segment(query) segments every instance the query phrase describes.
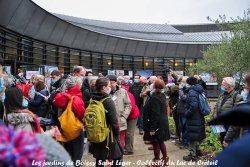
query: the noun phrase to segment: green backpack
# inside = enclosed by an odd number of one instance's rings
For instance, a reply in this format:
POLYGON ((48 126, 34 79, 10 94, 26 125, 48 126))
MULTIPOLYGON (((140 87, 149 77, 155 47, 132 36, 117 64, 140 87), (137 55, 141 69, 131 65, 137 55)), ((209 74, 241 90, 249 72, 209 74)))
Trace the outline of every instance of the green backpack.
POLYGON ((108 97, 101 100, 102 101, 92 100, 91 98, 90 103, 85 112, 84 119, 84 123, 87 134, 87 137, 89 141, 95 143, 99 143, 105 141, 105 140, 107 137, 109 141, 109 134, 110 130, 107 126, 105 112, 106 112, 104 107, 103 105, 103 101, 110 97, 108 97))

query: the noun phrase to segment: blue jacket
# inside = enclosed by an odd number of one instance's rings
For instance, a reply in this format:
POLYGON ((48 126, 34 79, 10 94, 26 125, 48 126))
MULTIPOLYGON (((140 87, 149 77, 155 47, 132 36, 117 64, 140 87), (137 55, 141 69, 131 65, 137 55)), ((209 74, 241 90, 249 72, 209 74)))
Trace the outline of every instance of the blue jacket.
MULTIPOLYGON (((30 110, 39 117, 45 117, 48 111, 49 106, 48 105, 48 104, 41 95, 37 94, 36 93, 34 99, 31 99, 29 103, 29 110, 30 110)), ((45 89, 44 89, 39 92, 40 93, 45 96, 48 96, 49 94, 47 90, 45 89)))
POLYGON ((199 94, 204 92, 204 90, 200 84, 195 84, 197 85, 193 85, 188 92, 186 109, 187 125, 187 135, 190 141, 200 141, 204 139, 205 139, 206 135, 205 134, 205 121, 204 116, 201 115, 199 111, 199 94))

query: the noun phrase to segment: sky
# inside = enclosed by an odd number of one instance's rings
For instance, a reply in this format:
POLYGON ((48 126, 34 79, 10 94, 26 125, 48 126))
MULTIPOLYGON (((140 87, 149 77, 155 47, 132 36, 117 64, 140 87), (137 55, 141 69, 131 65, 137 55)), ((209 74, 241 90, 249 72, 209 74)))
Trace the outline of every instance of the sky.
POLYGON ((207 16, 213 19, 218 19, 220 14, 221 16, 225 14, 229 21, 230 17, 235 18, 238 16, 243 17, 244 15, 244 10, 250 9, 250 0, 32 0, 37 4, 49 12, 84 18, 90 19, 110 21, 120 22, 135 23, 173 24, 192 24, 213 23, 207 20, 207 16))

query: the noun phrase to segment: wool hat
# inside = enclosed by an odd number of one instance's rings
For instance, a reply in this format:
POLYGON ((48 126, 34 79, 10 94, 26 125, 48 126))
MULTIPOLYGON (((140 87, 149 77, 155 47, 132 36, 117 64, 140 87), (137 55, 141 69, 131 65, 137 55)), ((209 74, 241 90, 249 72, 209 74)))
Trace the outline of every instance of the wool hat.
POLYGON ((12 166, 19 167, 23 166, 27 167, 38 166, 43 166, 44 162, 47 164, 45 166, 57 167, 66 166, 74 167, 72 163, 66 163, 68 162, 72 162, 70 157, 66 150, 57 142, 47 134, 36 134, 32 133, 19 129, 15 130, 12 126, 6 127, 0 124, 0 166, 12 166))
POLYGON ((23 166, 27 167, 38 166, 40 165, 38 163, 42 164, 45 159, 45 153, 42 147, 36 138, 34 133, 30 133, 22 130, 16 130, 11 126, 7 127, 3 126, 0 126, 0 135, 1 133, 0 140, 0 166, 10 166, 19 167, 23 166), (33 161, 37 162, 37 165, 32 164, 33 161))
POLYGON ((111 79, 110 80, 110 81, 114 81, 117 82, 117 76, 115 75, 107 75, 107 78, 111 79))
POLYGON ((195 77, 192 76, 190 77, 185 81, 190 85, 194 85, 197 84, 197 79, 195 77))
POLYGON ((59 167, 63 166, 67 166, 70 167, 74 165, 66 162, 72 162, 72 161, 67 151, 57 142, 51 137, 45 134, 37 134, 36 137, 37 138, 39 143, 42 147, 44 150, 46 155, 45 160, 48 164, 51 163, 50 165, 46 165, 48 166, 59 167))

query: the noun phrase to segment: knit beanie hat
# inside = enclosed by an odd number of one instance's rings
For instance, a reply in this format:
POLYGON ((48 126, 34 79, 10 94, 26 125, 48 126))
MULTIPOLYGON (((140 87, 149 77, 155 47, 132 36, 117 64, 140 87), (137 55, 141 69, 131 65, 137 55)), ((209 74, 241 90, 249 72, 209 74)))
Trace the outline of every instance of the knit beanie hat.
POLYGON ((42 147, 41 146, 33 133, 26 132, 21 130, 15 130, 11 125, 10 127, 0 126, 0 135, 1 133, 0 140, 0 166, 21 167, 26 166, 24 167, 40 166, 42 165, 45 159, 45 153, 42 147), (37 162, 37 164, 32 164, 33 162, 37 162))
POLYGON ((187 78, 186 82, 190 85, 194 85, 197 84, 197 79, 196 78, 191 76, 192 77, 187 78))
POLYGON ((39 143, 42 147, 44 150, 46 154, 45 160, 46 166, 60 167, 63 166, 73 167, 72 161, 67 151, 57 142, 51 137, 45 134, 37 134, 36 137, 38 139, 39 143))

